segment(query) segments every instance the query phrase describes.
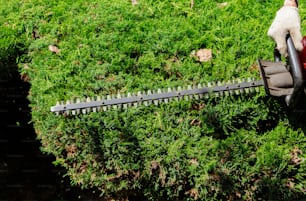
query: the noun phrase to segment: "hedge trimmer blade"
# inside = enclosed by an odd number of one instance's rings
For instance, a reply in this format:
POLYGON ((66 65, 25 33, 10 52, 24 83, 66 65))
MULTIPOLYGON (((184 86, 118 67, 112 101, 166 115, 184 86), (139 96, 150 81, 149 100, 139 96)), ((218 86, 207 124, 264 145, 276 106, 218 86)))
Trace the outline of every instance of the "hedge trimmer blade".
POLYGON ((173 101, 178 101, 184 99, 190 100, 194 99, 198 99, 207 98, 213 95, 218 96, 226 96, 235 94, 238 95, 244 93, 249 93, 258 92, 259 87, 263 86, 263 80, 256 80, 249 78, 250 79, 242 80, 238 79, 236 80, 225 82, 209 83, 206 85, 199 84, 196 86, 179 87, 175 88, 162 89, 158 89, 154 91, 149 90, 145 92, 129 93, 125 94, 109 95, 105 97, 96 96, 98 97, 81 99, 69 100, 65 102, 58 102, 55 106, 51 107, 51 111, 57 114, 61 114, 63 113, 68 115, 70 114, 74 115, 82 113, 85 114, 91 112, 105 111, 111 109, 118 109, 122 108, 125 109, 129 107, 136 107, 142 105, 146 106, 151 104, 158 105, 162 103, 167 103, 173 101))
MULTIPOLYGON (((289 34, 286 38, 288 49, 288 58, 286 58, 286 62, 282 62, 278 50, 274 52, 274 62, 261 60, 258 60, 261 80, 255 80, 251 78, 244 80, 239 79, 227 82, 208 83, 207 85, 200 84, 196 86, 189 86, 185 88, 181 87, 164 89, 163 90, 159 89, 153 92, 150 90, 145 92, 111 95, 105 96, 107 98, 98 96, 94 98, 79 99, 66 101, 66 103, 62 102, 58 102, 55 106, 51 107, 51 111, 57 114, 75 115, 81 113, 85 114, 90 112, 105 111, 112 108, 116 109, 121 108, 127 108, 132 106, 136 107, 140 105, 148 105, 153 104, 158 105, 161 103, 167 103, 174 100, 189 99, 209 98, 211 95, 218 96, 255 92, 258 92, 259 87, 264 86, 266 93, 269 95, 277 97, 284 97, 285 101, 290 108, 295 108, 304 94, 306 93, 305 87, 306 79, 306 58, 302 57, 304 69, 302 67, 300 59, 290 35, 289 34)), ((306 46, 304 46, 304 51, 306 56, 306 46)))

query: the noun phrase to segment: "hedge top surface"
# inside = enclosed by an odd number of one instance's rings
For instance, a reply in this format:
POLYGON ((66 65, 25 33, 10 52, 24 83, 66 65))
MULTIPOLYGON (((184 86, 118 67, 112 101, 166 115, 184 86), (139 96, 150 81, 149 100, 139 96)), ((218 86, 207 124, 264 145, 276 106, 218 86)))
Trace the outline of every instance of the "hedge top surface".
MULTIPOLYGON (((286 111, 279 102, 265 96, 264 91, 253 96, 241 96, 194 101, 184 100, 158 106, 141 107, 66 117, 53 115, 49 110, 57 101, 78 98, 191 85, 213 81, 252 77, 258 79, 257 58, 272 59, 274 43, 267 35, 267 31, 276 11, 282 4, 281 0, 265 1, 261 0, 195 1, 192 8, 187 0, 158 1, 140 0, 134 6, 131 1, 81 0, 56 1, 52 0, 12 1, 1 2, 0 50, 1 64, 5 64, 8 59, 16 57, 21 76, 32 84, 28 97, 32 111, 32 121, 43 151, 56 156, 55 164, 65 166, 72 183, 87 188, 97 188, 106 198, 127 199, 137 195, 147 200, 213 200, 299 198, 305 193, 305 162, 306 144, 302 130, 291 127, 286 111), (204 63, 190 55, 200 49, 212 50, 212 58, 204 63)), ((305 15, 305 6, 300 4, 300 13, 302 20, 305 15)))

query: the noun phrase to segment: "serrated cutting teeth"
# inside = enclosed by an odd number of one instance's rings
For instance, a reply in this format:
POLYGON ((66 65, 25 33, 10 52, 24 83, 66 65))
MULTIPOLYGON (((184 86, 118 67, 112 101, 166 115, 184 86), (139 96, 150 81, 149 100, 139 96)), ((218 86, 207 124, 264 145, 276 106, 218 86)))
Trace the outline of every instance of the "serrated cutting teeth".
POLYGON ((98 96, 95 98, 86 97, 81 101, 80 97, 75 100, 70 100, 65 103, 63 101, 55 103, 57 104, 51 107, 51 111, 58 115, 62 113, 68 115, 86 114, 90 112, 106 111, 110 109, 126 109, 130 107, 137 107, 141 105, 147 106, 152 104, 157 105, 174 101, 208 98, 212 95, 217 97, 242 94, 246 93, 259 92, 259 87, 263 86, 262 80, 255 80, 251 78, 242 80, 240 79, 224 82, 219 81, 217 82, 210 82, 206 85, 200 84, 194 86, 188 85, 187 88, 179 86, 175 88, 159 89, 153 92, 149 90, 145 92, 140 91, 134 94, 132 93, 107 95, 106 98, 98 96))

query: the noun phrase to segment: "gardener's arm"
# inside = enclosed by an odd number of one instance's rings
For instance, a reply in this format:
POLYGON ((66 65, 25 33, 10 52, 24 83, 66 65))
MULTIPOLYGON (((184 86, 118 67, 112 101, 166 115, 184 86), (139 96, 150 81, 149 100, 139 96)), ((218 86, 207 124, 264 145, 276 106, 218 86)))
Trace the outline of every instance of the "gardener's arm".
POLYGON ((298 1, 296 0, 284 0, 284 4, 283 7, 278 10, 274 19, 270 27, 269 26, 268 34, 276 43, 276 48, 280 53, 282 55, 286 57, 288 55, 287 50, 286 37, 289 33, 290 34, 296 49, 300 52, 303 48, 302 42, 301 25, 300 27, 301 22, 299 14, 298 5, 298 1))

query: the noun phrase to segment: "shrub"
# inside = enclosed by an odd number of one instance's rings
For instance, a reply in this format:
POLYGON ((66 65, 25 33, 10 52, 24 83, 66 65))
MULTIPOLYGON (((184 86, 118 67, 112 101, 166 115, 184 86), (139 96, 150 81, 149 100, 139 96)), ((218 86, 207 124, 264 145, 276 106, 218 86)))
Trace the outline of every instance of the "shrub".
POLYGON ((43 151, 57 157, 53 164, 65 167, 73 185, 98 190, 104 198, 122 199, 165 200, 284 200, 301 199, 305 194, 305 138, 302 130, 292 126, 286 108, 278 101, 266 96, 262 88, 259 93, 247 96, 241 95, 230 97, 213 97, 201 100, 183 100, 167 104, 133 107, 126 110, 120 109, 74 116, 56 115, 50 112, 50 107, 60 100, 130 92, 161 88, 183 86, 235 78, 259 77, 256 62, 257 58, 271 59, 274 43, 267 37, 266 32, 280 3, 276 1, 240 1, 232 0, 227 2, 215 1, 195 2, 194 8, 190 8, 189 1, 141 1, 133 7, 130 1, 113 1, 95 0, 90 2, 81 0, 67 1, 42 0, 22 2, 14 1, 0 8, 3 15, 2 19, 1 48, 0 57, 4 59, 11 54, 7 49, 22 50, 17 60, 21 74, 27 77, 32 86, 28 97, 31 102, 32 121, 43 151), (203 63, 191 57, 189 53, 202 48, 212 49, 214 59, 203 63), (58 50, 49 51, 50 45, 58 50))

